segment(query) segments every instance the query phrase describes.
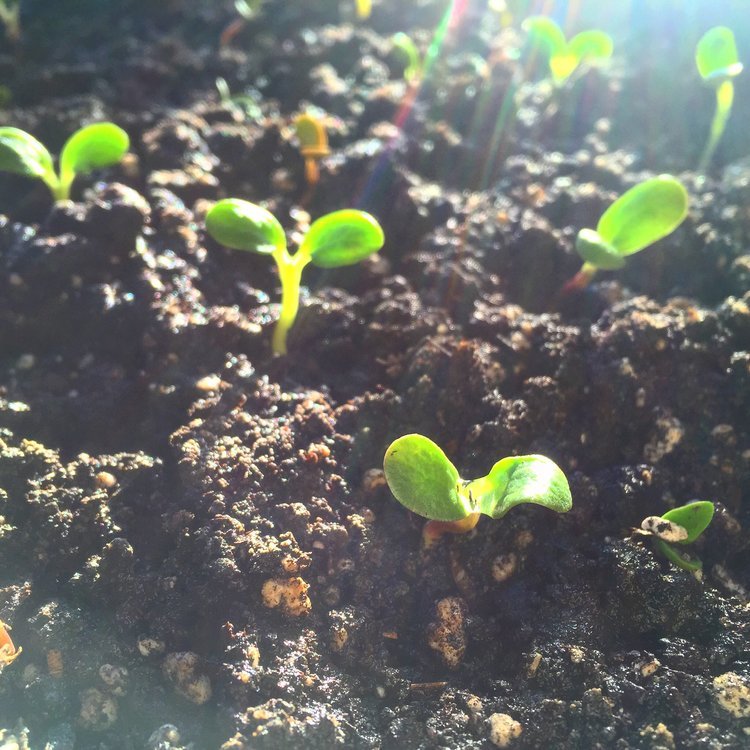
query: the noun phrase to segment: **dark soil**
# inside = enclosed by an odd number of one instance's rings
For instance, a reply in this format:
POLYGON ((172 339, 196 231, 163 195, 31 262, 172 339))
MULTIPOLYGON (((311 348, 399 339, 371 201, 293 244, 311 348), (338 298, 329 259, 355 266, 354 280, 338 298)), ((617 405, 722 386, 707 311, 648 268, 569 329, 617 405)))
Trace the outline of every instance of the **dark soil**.
POLYGON ((438 60, 411 106, 387 37, 407 29, 426 47, 450 2, 377 0, 370 24, 350 24, 346 3, 267 0, 262 20, 247 25, 229 48, 218 49, 220 32, 235 18, 230 0, 113 3, 24 1, 25 38, 0 58, 0 69, 15 98, 0 120, 32 132, 55 151, 81 123, 110 118, 129 130, 133 153, 122 165, 76 182, 73 202, 53 207, 44 186, 0 173, 0 590, 0 615, 23 652, 0 676, 0 741, 50 750, 424 748, 585 748, 750 748, 750 163, 746 162, 750 75, 738 79, 735 112, 710 176, 693 175, 714 104, 691 67, 694 42, 713 23, 733 25, 750 56, 750 32, 741 2, 719 2, 701 16, 650 2, 640 14, 601 17, 605 3, 585 3, 576 29, 598 23, 616 36, 618 58, 608 70, 588 72, 553 101, 542 71, 511 55, 524 39, 485 11, 485 1, 458 2, 438 60), (393 500, 380 471, 388 442, 411 431, 440 442, 464 476, 480 476, 503 455, 540 452, 560 463, 570 479, 575 507, 563 517, 529 505, 424 551, 419 520, 393 500), (378 257, 341 271, 311 271, 287 358, 273 358, 269 340, 279 296, 269 260, 224 249, 205 236, 202 220, 211 201, 230 196, 265 202, 291 232, 327 211, 355 205, 378 216, 388 240, 378 257), (574 236, 630 185, 667 169, 679 175, 691 192, 690 218, 672 235, 558 305, 556 293, 579 268, 574 236), (645 518, 696 498, 714 501, 716 518, 693 550, 703 561, 702 581, 666 561, 635 528, 645 518), (332 151, 312 200, 305 205, 304 167, 289 126, 293 115, 311 104, 328 114, 332 151), (256 89, 264 116, 257 123, 218 103, 213 81, 221 74, 234 91, 256 89))

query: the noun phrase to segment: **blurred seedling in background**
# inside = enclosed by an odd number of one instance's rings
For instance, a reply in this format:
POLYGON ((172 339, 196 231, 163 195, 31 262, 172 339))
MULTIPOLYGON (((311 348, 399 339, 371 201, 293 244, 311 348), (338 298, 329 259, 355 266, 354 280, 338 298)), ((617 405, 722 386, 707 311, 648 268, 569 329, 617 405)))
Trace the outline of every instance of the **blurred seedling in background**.
POLYGON ((235 107, 239 109, 251 120, 258 120, 262 118, 262 112, 257 100, 252 95, 246 94, 233 95, 230 90, 229 86, 224 78, 218 77, 215 82, 216 87, 221 104, 230 108, 235 107))
POLYGON ((355 5, 357 18, 361 20, 366 20, 370 18, 372 11, 372 0, 355 0, 355 5))
POLYGON ((530 455, 504 458, 497 462, 486 476, 470 481, 461 479, 457 470, 438 445, 428 438, 419 434, 409 434, 395 440, 386 451, 384 459, 385 478, 395 498, 410 511, 429 519, 423 530, 423 539, 426 546, 430 546, 445 533, 465 533, 474 528, 482 514, 498 520, 515 506, 526 503, 538 504, 560 513, 566 512, 572 508, 572 499, 567 479, 561 469, 549 458, 539 455, 530 455))
POLYGON ((701 570, 702 564, 700 560, 687 558, 673 545, 686 545, 694 543, 711 522, 714 512, 714 504, 708 501, 696 501, 671 510, 661 516, 651 516, 644 519, 641 525, 641 529, 654 537, 657 548, 666 558, 683 569, 693 573, 701 570))
POLYGON ((231 22, 224 30, 220 37, 220 46, 225 47, 232 43, 235 37, 240 33, 247 23, 255 19, 260 13, 264 0, 235 0, 234 5, 239 17, 231 22))
POLYGON ((333 212, 315 220, 301 239, 297 252, 292 256, 288 251, 285 233, 281 225, 269 211, 257 205, 238 199, 225 199, 215 204, 206 216, 206 230, 216 241, 230 248, 271 256, 276 263, 280 277, 282 297, 279 317, 272 339, 272 351, 279 356, 287 353, 287 335, 296 318, 299 307, 301 275, 304 268, 310 263, 322 268, 334 268, 353 265, 379 250, 384 244, 383 230, 373 216, 361 211, 350 209, 333 212))
POLYGON ((295 129, 297 138, 299 142, 300 152, 305 162, 305 176, 308 187, 312 190, 318 184, 320 177, 318 162, 330 154, 328 135, 322 119, 306 112, 295 119, 295 129))
POLYGON ((420 53, 416 44, 408 35, 402 32, 398 32, 391 37, 391 42, 392 48, 397 54, 404 64, 404 69, 403 76, 407 83, 412 84, 416 83, 423 77, 425 65, 425 61, 420 53))
POLYGON ((19 41, 21 36, 20 15, 20 0, 0 0, 0 21, 4 24, 6 37, 10 42, 14 43, 19 41))
POLYGON ((76 176, 100 168, 111 166, 120 162, 129 149, 129 138, 126 132, 113 123, 104 122, 85 126, 73 134, 64 145, 60 155, 60 174, 55 173, 51 154, 37 139, 24 131, 13 127, 0 127, 0 170, 42 180, 48 186, 56 201, 68 200, 71 186, 76 176))
POLYGON ((562 30, 553 19, 543 16, 534 16, 524 20, 522 27, 529 35, 532 40, 544 48, 548 56, 548 62, 552 80, 557 87, 562 86, 584 63, 590 66, 600 64, 609 60, 613 53, 614 45, 611 36, 600 30, 588 30, 580 32, 567 41, 562 30))
POLYGON ((2 672, 3 668, 11 664, 22 652, 22 648, 16 648, 13 643, 8 632, 11 628, 0 620, 0 672, 2 672))
POLYGON ((718 26, 707 31, 699 41, 696 50, 696 64, 703 81, 715 89, 716 97, 716 110, 710 127, 709 136, 698 166, 698 172, 705 172, 724 131, 731 112, 734 96, 733 78, 742 73, 743 65, 739 60, 734 34, 728 27, 718 26))
POLYGON ((676 229, 686 217, 688 209, 688 194, 683 185, 671 175, 662 175, 642 182, 630 189, 614 202, 600 218, 596 230, 580 229, 576 242, 576 250, 584 261, 580 271, 566 283, 561 291, 563 295, 586 288, 598 270, 616 270, 624 267, 626 257, 642 250, 666 236, 676 229))

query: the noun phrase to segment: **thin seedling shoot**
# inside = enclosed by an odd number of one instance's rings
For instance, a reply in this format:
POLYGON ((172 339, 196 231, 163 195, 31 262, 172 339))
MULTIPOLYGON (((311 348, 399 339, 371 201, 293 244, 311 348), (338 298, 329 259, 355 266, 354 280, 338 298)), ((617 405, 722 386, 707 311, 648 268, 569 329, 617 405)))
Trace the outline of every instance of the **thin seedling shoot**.
POLYGON ((403 61, 404 65, 403 77, 407 83, 412 84, 418 81, 423 77, 425 61, 421 55, 416 44, 411 37, 402 32, 398 32, 391 37, 391 44, 393 49, 403 61))
POLYGON ((60 155, 60 170, 58 175, 55 171, 51 154, 36 138, 22 130, 12 127, 0 127, 0 170, 42 180, 49 188, 56 202, 69 199, 72 183, 77 175, 87 173, 99 168, 108 167, 120 162, 129 149, 129 138, 126 132, 113 123, 105 122, 85 126, 73 134, 64 145, 60 155))
POLYGON ((461 533, 471 530, 483 514, 495 519, 501 518, 515 506, 526 503, 538 504, 560 513, 566 512, 572 508, 572 499, 567 479, 561 469, 550 459, 541 455, 528 455, 504 458, 497 462, 486 476, 470 481, 461 479, 456 468, 437 444, 421 434, 408 434, 397 439, 387 449, 384 459, 385 478, 395 498, 409 510, 430 520, 424 531, 425 542, 429 543, 446 532, 461 533))
POLYGON ((356 14, 358 19, 362 20, 366 20, 370 18, 372 11, 372 0, 355 0, 356 14))
POLYGON ((661 175, 645 181, 628 190, 613 203, 600 218, 596 230, 586 228, 577 233, 576 250, 584 262, 579 272, 563 286, 562 295, 585 288, 591 281, 598 270, 616 270, 624 267, 626 257, 642 250, 668 235, 680 225, 688 213, 688 194, 682 183, 669 175, 661 175))
POLYGON ((681 568, 690 572, 697 572, 703 567, 700 560, 688 558, 677 550, 673 545, 686 545, 694 543, 711 522, 715 510, 712 501, 696 501, 673 509, 659 517, 648 517, 641 523, 641 528, 655 537, 656 545, 660 552, 669 560, 681 568))
POLYGON ((0 22, 4 23, 6 37, 10 42, 14 43, 20 40, 21 35, 20 16, 20 0, 0 0, 0 22))
POLYGON ((309 188, 314 188, 319 181, 320 177, 318 162, 330 154, 327 131, 321 119, 311 114, 307 113, 297 117, 295 121, 295 129, 300 148, 300 152, 304 159, 305 165, 305 177, 309 188))
POLYGON ((734 86, 733 79, 743 71, 743 65, 739 60, 734 34, 728 27, 718 26, 707 31, 699 41, 696 50, 696 64, 699 72, 705 83, 715 88, 716 102, 715 113, 710 127, 709 136, 698 166, 698 172, 705 172, 724 131, 731 112, 734 98, 734 86))
POLYGON ((279 356, 287 353, 287 337, 298 313, 302 270, 310 263, 322 268, 333 268, 353 265, 379 250, 384 244, 383 230, 373 216, 359 210, 347 209, 327 214, 313 222, 301 241, 297 252, 292 256, 288 251, 284 229, 275 217, 262 207, 240 199, 225 199, 215 204, 206 216, 206 230, 215 240, 227 247, 271 256, 277 264, 282 290, 281 309, 272 340, 272 351, 279 356))
POLYGON ((594 29, 582 31, 574 36, 568 41, 559 25, 551 18, 544 16, 532 16, 523 22, 522 27, 536 43, 544 48, 547 54, 551 77, 556 86, 561 86, 585 63, 589 65, 600 64, 610 59, 613 53, 614 45, 612 37, 603 31, 594 29))

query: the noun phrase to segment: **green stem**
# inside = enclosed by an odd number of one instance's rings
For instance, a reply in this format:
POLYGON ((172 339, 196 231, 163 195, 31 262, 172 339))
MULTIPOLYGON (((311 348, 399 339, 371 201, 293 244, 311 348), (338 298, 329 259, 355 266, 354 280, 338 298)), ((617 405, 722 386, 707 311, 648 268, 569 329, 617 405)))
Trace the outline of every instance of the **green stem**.
POLYGON ((294 256, 290 256, 285 248, 272 254, 278 266, 282 292, 280 313, 272 338, 272 351, 278 355, 285 355, 287 351, 287 334, 294 323, 299 309, 300 287, 302 270, 311 261, 306 253, 297 252, 294 256))
POLYGON ((734 95, 734 88, 732 80, 725 80, 716 88, 716 110, 712 121, 708 140, 700 160, 698 167, 698 172, 705 172, 722 135, 731 112, 734 95))
POLYGON ((700 560, 693 561, 686 558, 670 545, 657 538, 656 542, 659 549, 664 556, 679 567, 690 572, 694 572, 702 568, 702 564, 700 560))

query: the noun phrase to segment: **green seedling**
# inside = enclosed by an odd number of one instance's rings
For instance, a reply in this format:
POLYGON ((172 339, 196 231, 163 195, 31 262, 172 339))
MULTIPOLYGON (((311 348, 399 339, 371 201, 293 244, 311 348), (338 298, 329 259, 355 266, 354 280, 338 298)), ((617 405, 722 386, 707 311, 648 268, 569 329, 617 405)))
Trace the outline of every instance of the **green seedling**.
POLYGON ((598 270, 615 270, 624 267, 626 257, 642 250, 674 231, 686 217, 688 209, 688 194, 683 185, 671 175, 661 175, 638 184, 626 192, 607 209, 598 222, 596 230, 580 229, 576 242, 576 250, 584 261, 582 268, 563 288, 562 294, 585 288, 598 270))
POLYGON ((398 32, 391 37, 391 43, 392 47, 404 61, 405 65, 403 76, 407 83, 412 84, 420 80, 423 76, 425 60, 421 56, 416 44, 408 35, 402 32, 398 32))
POLYGON ((246 94, 241 94, 233 95, 230 90, 229 86, 223 77, 217 77, 215 83, 220 101, 224 106, 231 107, 236 107, 242 110, 249 119, 258 120, 262 117, 262 112, 256 100, 253 96, 246 94))
POLYGON ((12 42, 17 42, 20 38, 21 34, 20 19, 20 0, 0 0, 0 20, 4 25, 7 39, 12 42))
POLYGON ((265 0, 235 0, 235 9, 239 17, 231 22, 223 31, 220 37, 220 46, 228 46, 240 32, 247 23, 255 19, 259 14, 265 0))
POLYGON ((578 33, 568 41, 558 24, 550 18, 543 16, 532 16, 523 22, 522 27, 537 43, 544 47, 548 55, 548 62, 553 82, 557 86, 563 85, 582 64, 593 65, 600 64, 610 59, 613 53, 614 45, 611 36, 600 30, 588 30, 578 33))
POLYGON ((330 150, 327 131, 322 119, 309 112, 296 117, 294 123, 295 131, 299 144, 300 152, 304 159, 305 167, 305 176, 308 187, 312 190, 318 183, 320 179, 319 161, 330 154, 330 150))
POLYGON ((560 513, 569 511, 572 506, 572 498, 567 480, 561 469, 550 459, 540 455, 530 455, 504 458, 497 462, 486 476, 470 481, 461 479, 457 470, 438 445, 428 438, 418 434, 409 434, 395 440, 386 451, 384 459, 384 471, 387 482, 395 498, 409 510, 431 520, 425 527, 424 538, 429 543, 446 532, 463 533, 473 528, 482 514, 498 520, 515 506, 526 503, 538 504, 560 513))
POLYGON ((225 199, 215 204, 207 214, 206 227, 210 235, 220 243, 228 247, 271 256, 277 264, 282 292, 280 315, 272 338, 272 348, 275 354, 282 355, 287 353, 287 335, 298 314, 302 270, 310 263, 322 268, 332 268, 353 265, 379 250, 384 244, 383 230, 374 218, 365 212, 349 209, 330 213, 313 222, 301 241, 297 251, 293 256, 288 252, 285 232, 275 217, 263 207, 238 199, 225 199))
POLYGON ((701 157, 698 168, 699 173, 705 171, 724 131, 731 112, 734 96, 733 78, 742 73, 743 65, 739 60, 733 32, 728 27, 719 26, 711 29, 702 36, 696 48, 696 64, 703 81, 715 89, 716 99, 716 107, 709 133, 709 137, 701 157))
POLYGON ((60 155, 60 175, 55 172, 51 154, 37 139, 24 131, 13 127, 0 127, 0 170, 42 180, 50 189, 56 202, 69 199, 71 186, 76 176, 120 162, 129 149, 129 139, 126 132, 114 124, 105 122, 89 125, 75 132, 64 145, 60 155))
POLYGON ((645 519, 640 526, 643 530, 654 536, 657 548, 669 560, 687 571, 694 572, 701 570, 702 564, 700 560, 688 558, 677 550, 673 545, 677 544, 684 545, 692 544, 703 532, 711 522, 714 512, 714 505, 709 501, 696 501, 671 510, 659 517, 653 516, 645 519))

